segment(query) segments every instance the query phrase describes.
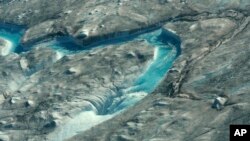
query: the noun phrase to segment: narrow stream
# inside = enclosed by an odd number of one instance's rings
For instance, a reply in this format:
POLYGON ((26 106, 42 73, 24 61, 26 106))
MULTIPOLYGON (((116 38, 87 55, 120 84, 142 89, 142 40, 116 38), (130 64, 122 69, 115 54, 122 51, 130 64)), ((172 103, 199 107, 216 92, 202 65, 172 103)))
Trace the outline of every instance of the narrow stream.
MULTIPOLYGON (((165 76, 175 60, 181 52, 180 51, 180 38, 171 32, 159 29, 153 31, 147 32, 133 36, 119 38, 105 42, 101 44, 83 49, 74 43, 72 38, 66 37, 62 37, 51 40, 45 42, 35 43, 31 46, 34 47, 43 46, 45 45, 53 49, 63 56, 67 54, 74 54, 83 51, 87 51, 93 48, 104 47, 108 44, 123 44, 129 41, 134 40, 145 40, 154 47, 154 57, 152 61, 147 68, 136 80, 133 85, 125 89, 121 90, 122 96, 114 98, 111 103, 104 115, 98 115, 93 111, 87 111, 83 112, 69 120, 69 121, 57 129, 48 136, 49 140, 54 141, 61 141, 65 139, 69 138, 77 134, 78 132, 86 130, 100 123, 113 117, 117 114, 131 106, 143 98, 148 94, 154 91, 154 90, 164 77, 165 76)), ((20 39, 25 31, 18 28, 11 28, 4 26, 0 26, 0 47, 2 48, 1 55, 7 55, 12 52, 19 53, 26 51, 29 51, 24 47, 19 45, 20 39), (1 45, 1 39, 7 41, 8 45, 1 45)))

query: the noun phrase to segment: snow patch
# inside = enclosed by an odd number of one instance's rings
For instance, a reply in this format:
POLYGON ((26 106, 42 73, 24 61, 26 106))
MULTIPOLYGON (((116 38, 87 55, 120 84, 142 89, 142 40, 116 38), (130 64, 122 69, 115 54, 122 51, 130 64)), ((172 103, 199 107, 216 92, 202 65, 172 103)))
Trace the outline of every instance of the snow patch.
POLYGON ((23 70, 27 69, 28 67, 28 60, 26 58, 22 57, 20 60, 20 65, 23 70))
POLYGON ((3 43, 1 44, 0 45, 0 49, 2 57, 3 56, 9 55, 12 51, 13 49, 13 44, 11 43, 12 42, 2 37, 0 37, 0 41, 1 39, 3 43))
POLYGON ((55 62, 59 60, 63 57, 64 57, 64 53, 62 52, 56 51, 55 62))
POLYGON ((93 111, 85 111, 76 116, 68 121, 65 122, 67 123, 61 126, 59 125, 58 129, 55 130, 55 131, 48 135, 49 140, 52 141, 61 141, 69 138, 75 135, 80 132, 84 131, 102 122, 109 119, 115 115, 98 115, 93 111))
POLYGON ((197 30, 198 24, 194 24, 190 26, 189 29, 190 31, 194 31, 196 28, 197 30))

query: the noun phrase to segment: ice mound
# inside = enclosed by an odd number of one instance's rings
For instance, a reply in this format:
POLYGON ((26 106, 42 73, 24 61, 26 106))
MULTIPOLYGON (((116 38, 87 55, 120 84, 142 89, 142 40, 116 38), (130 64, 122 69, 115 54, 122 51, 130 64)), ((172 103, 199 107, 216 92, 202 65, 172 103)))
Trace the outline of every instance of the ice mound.
POLYGON ((4 38, 0 37, 0 54, 3 56, 5 56, 11 53, 13 49, 13 44, 11 43, 12 42, 4 38))

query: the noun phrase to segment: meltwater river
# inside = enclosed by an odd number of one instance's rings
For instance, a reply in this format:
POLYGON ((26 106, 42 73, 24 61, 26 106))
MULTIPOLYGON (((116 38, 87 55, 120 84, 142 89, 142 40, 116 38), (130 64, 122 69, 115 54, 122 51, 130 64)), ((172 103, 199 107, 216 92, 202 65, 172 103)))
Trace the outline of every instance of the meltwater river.
POLYGON ((28 47, 20 45, 20 41, 25 31, 26 30, 22 27, 6 24, 0 24, 0 52, 2 56, 5 56, 12 53, 16 53, 18 54, 27 51, 34 47, 45 46, 50 47, 63 56, 69 54, 74 54, 85 51, 88 51, 94 48, 104 48, 111 44, 124 44, 127 42, 134 40, 145 40, 154 47, 154 58, 148 66, 146 70, 141 74, 131 86, 122 91, 122 95, 119 97, 113 99, 110 107, 106 110, 107 112, 103 115, 98 115, 93 111, 85 111, 74 117, 68 121, 64 124, 58 127, 55 131, 48 135, 49 140, 54 141, 60 141, 71 137, 78 133, 78 132, 86 130, 102 122, 111 118, 122 111, 133 105, 147 95, 154 91, 154 90, 164 77, 165 76, 175 60, 181 52, 180 47, 180 40, 178 36, 171 32, 161 29, 150 30, 140 33, 128 36, 121 37, 102 42, 93 46, 82 48, 78 45, 74 43, 73 39, 69 37, 61 37, 45 41, 35 42, 29 45, 28 47))

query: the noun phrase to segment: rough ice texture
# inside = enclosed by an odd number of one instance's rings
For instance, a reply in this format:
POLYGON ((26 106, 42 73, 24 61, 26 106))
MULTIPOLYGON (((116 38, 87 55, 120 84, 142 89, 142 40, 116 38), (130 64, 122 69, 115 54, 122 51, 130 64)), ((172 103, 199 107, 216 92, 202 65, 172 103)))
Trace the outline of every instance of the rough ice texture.
POLYGON ((13 49, 13 44, 8 40, 4 38, 0 38, 0 52, 1 56, 5 56, 11 53, 13 49))
MULTIPOLYGON (((22 40, 25 45, 31 43, 56 36, 68 35, 74 39, 79 46, 92 44, 100 40, 128 35, 162 25, 179 36, 182 42, 181 46, 182 52, 167 75, 153 93, 129 109, 111 119, 89 130, 79 133, 69 141, 94 140, 175 140, 200 140, 221 141, 228 140, 229 134, 229 124, 249 124, 249 53, 249 0, 167 0, 147 0, 143 1, 137 0, 116 1, 86 0, 71 0, 51 1, 33 0, 29 2, 9 0, 0 3, 0 17, 3 21, 27 25, 27 30, 22 40), (225 104, 221 111, 217 111, 211 108, 212 100, 220 95, 229 96, 229 102, 225 104)), ((119 62, 126 59, 117 58, 114 54, 121 55, 121 49, 95 49, 92 54, 82 53, 78 55, 65 56, 54 64, 50 58, 55 52, 47 48, 41 48, 28 55, 34 58, 43 58, 47 63, 40 63, 42 67, 36 66, 34 62, 24 70, 24 62, 20 63, 21 58, 26 57, 26 53, 18 55, 12 54, 0 58, 1 75, 1 85, 4 95, 0 100, 2 107, 0 111, 1 128, 0 139, 5 140, 46 140, 47 133, 51 132, 60 125, 59 119, 68 119, 75 117, 77 113, 87 109, 95 110, 101 113, 97 105, 104 99, 98 97, 92 99, 100 101, 96 103, 82 102, 82 90, 101 88, 102 92, 111 81, 105 78, 96 80, 83 77, 83 68, 78 66, 86 63, 86 73, 93 72, 103 74, 111 71, 94 71, 99 65, 106 61, 102 54, 115 62, 115 68, 121 64, 130 66, 112 70, 118 75, 123 70, 134 72, 135 69, 137 73, 128 73, 122 72, 126 78, 136 78, 144 69, 149 60, 153 58, 153 48, 147 48, 148 44, 144 42, 131 42, 120 47, 125 52, 143 48, 143 52, 149 58, 138 67, 132 58, 127 62, 119 62), (67 83, 64 78, 71 78, 72 84, 67 83), (55 77, 43 77, 47 76, 57 76, 58 81, 52 79, 55 77), (35 105, 30 104, 29 100, 33 100, 35 105), (59 69, 51 69, 50 65, 59 69), (98 84, 105 84, 104 88, 98 84), (28 71, 32 68, 37 71, 28 71), (59 88, 63 91, 55 91, 59 88), (39 86, 36 82, 42 83, 39 86), (51 82, 51 85, 45 81, 51 82), (65 63, 66 66, 60 65, 65 63), (73 91, 79 89, 80 91, 73 91)), ((132 51, 128 56, 134 56, 132 51)), ((122 83, 115 81, 115 85, 122 83)), ((105 67, 97 69, 105 70, 105 67)), ((120 81, 120 77, 114 79, 120 81)), ((26 62, 33 60, 29 58, 26 62)))

